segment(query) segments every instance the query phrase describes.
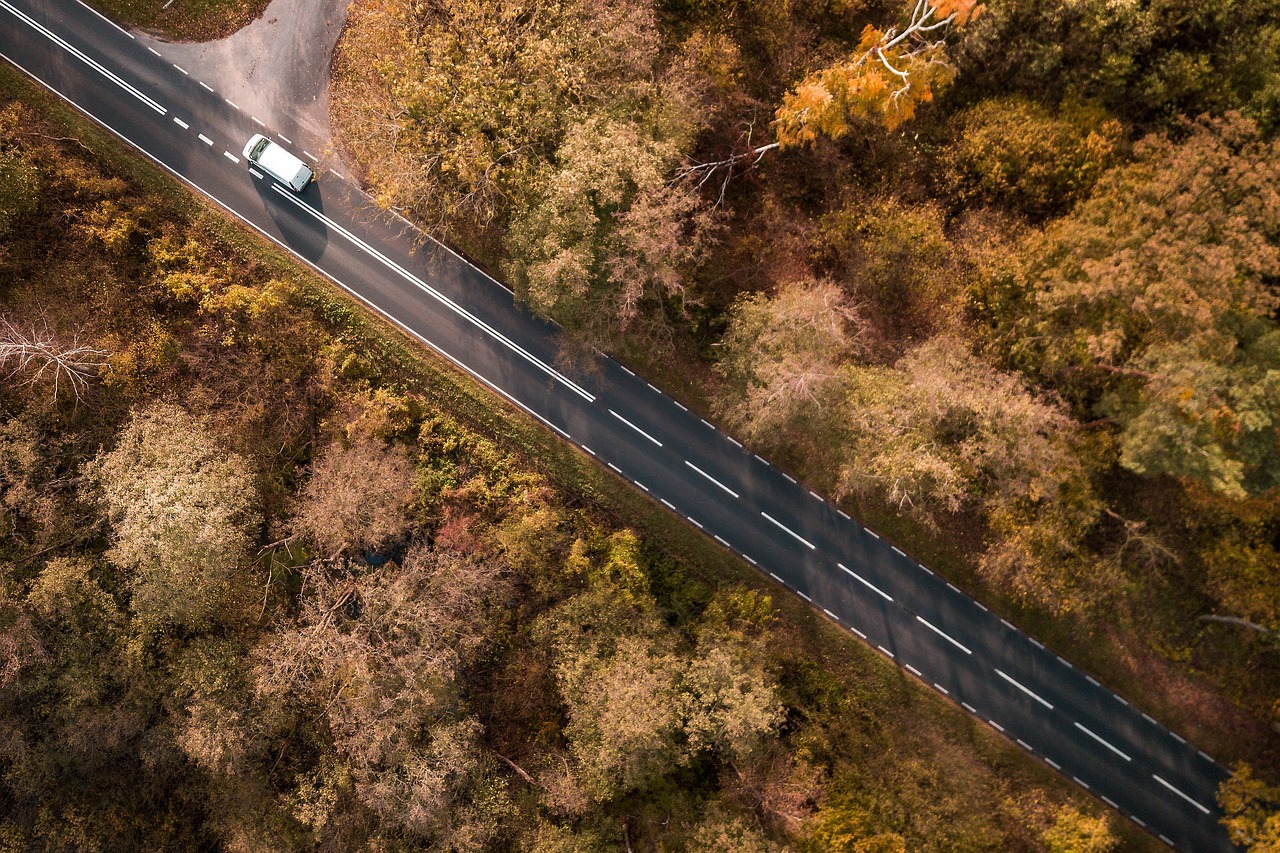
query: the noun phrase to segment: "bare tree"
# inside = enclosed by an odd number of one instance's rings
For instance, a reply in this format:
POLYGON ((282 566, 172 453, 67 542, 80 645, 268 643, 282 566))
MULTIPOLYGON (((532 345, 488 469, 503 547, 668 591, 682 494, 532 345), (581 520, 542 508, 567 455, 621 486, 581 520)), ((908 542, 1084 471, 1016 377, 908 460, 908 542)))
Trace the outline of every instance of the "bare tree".
POLYGON ((60 341, 46 323, 33 323, 23 328, 8 318, 0 318, 0 363, 10 367, 5 379, 11 379, 20 375, 25 377, 24 384, 34 384, 44 379, 52 379, 55 399, 64 386, 70 389, 78 402, 88 383, 106 363, 108 352, 80 343, 78 332, 73 334, 69 342, 60 341))

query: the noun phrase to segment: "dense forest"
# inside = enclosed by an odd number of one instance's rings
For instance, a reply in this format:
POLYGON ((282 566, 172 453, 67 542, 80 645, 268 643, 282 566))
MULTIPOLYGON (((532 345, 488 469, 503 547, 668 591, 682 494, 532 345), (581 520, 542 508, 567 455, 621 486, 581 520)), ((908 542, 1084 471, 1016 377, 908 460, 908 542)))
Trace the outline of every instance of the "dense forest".
MULTIPOLYGON (((593 347, 625 359, 1072 656, 1239 770, 1220 795, 1235 840, 1261 853, 1280 843, 1280 10, 1270 1, 923 0, 913 7, 853 0, 355 0, 334 66, 333 115, 341 149, 382 204, 415 219, 510 279, 522 301, 565 328, 565 356, 589 368, 593 347)), ((1106 851, 1155 843, 697 538, 573 454, 518 437, 528 425, 442 368, 304 273, 293 269, 5 71, 0 78, 0 504, 0 850, 287 850, 1106 851)))
MULTIPOLYGON (((512 0, 508 2, 369 0, 355 4, 335 65, 333 112, 340 141, 382 203, 410 215, 507 275, 527 305, 564 326, 568 359, 603 348, 661 376, 762 451, 923 552, 949 555, 957 578, 1064 639, 1078 654, 1119 672, 1127 690, 1232 757, 1275 771, 1280 714, 1280 150, 1280 6, 1259 0, 1093 2, 1089 0, 928 0, 912 6, 851 0, 793 3, 782 0, 512 0)), ((1270 850, 1280 830, 1261 805, 1236 836, 1270 850)), ((1249 776, 1227 799, 1247 788, 1274 805, 1277 792, 1249 776)))
MULTIPOLYGON (((1142 837, 1054 774, 792 599, 775 599, 761 579, 681 523, 361 312, 324 282, 290 266, 55 102, 0 70, 0 351, 8 380, 0 385, 0 850, 660 851, 1107 851, 1142 837)), ((1258 810, 1258 791, 1241 790, 1242 814, 1258 810)))

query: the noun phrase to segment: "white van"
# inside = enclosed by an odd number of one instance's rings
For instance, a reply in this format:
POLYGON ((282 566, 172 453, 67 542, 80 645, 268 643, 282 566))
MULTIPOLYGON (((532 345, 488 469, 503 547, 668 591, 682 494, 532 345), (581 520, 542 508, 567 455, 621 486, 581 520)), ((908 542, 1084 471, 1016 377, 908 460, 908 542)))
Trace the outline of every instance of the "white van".
POLYGON ((299 159, 261 134, 255 134, 249 140, 243 149, 243 155, 251 164, 255 164, 264 172, 297 192, 301 192, 314 178, 312 170, 299 159))

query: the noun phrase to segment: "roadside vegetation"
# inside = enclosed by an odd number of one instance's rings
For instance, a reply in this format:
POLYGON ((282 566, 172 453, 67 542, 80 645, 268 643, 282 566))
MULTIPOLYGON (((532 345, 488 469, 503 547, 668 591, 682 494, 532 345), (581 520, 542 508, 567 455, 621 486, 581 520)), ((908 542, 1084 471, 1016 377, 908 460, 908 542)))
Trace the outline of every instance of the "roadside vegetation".
POLYGON ((565 327, 569 357, 606 348, 656 376, 765 452, 963 582, 1222 757, 1254 763, 1272 782, 1280 760, 1280 289, 1280 11, 1261 0, 1215 0, 1197 5, 1013 0, 981 7, 959 0, 906 5, 839 0, 800 4, 771 0, 512 0, 506 2, 359 0, 335 61, 332 101, 338 139, 382 203, 412 216, 508 276, 523 301, 565 327))
POLYGON ((232 34, 260 16, 271 0, 95 0, 91 5, 122 25, 136 27, 173 41, 203 41, 221 38, 232 34))
POLYGON ((342 299, 327 284, 295 269, 7 69, 0 76, 0 416, 0 849, 306 850, 1075 851, 1152 848, 1155 843, 791 598, 781 598, 725 553, 342 299))

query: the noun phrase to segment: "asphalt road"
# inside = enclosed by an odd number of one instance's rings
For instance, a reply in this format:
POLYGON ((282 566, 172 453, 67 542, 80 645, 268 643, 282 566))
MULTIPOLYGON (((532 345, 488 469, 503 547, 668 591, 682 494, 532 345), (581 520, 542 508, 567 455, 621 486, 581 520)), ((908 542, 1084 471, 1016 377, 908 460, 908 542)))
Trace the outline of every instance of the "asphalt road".
POLYGON ((415 251, 408 224, 382 215, 353 185, 330 172, 297 197, 249 168, 239 155, 248 136, 260 130, 290 148, 293 141, 220 96, 215 81, 199 80, 77 0, 0 0, 0 54, 170 171, 534 417, 904 668, 913 676, 1169 845, 1193 853, 1234 850, 1218 820, 1216 789, 1228 772, 1204 753, 842 512, 626 368, 608 359, 592 376, 571 376, 554 367, 556 330, 515 306, 509 290, 431 240, 415 251))

